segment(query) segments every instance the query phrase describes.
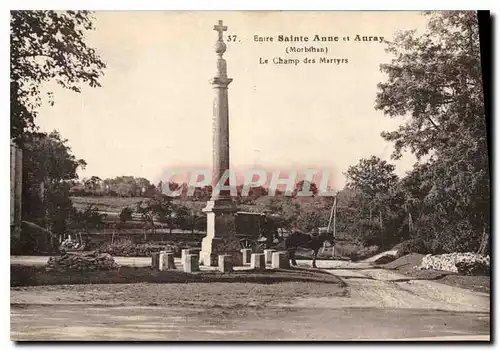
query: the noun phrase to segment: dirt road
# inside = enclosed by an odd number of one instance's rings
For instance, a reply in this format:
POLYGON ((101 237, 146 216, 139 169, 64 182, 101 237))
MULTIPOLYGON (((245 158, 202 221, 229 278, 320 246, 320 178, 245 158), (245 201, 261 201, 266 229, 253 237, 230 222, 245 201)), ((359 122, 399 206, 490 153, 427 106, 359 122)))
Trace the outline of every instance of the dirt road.
MULTIPOLYGON (((447 340, 488 340, 490 323, 489 310, 489 295, 429 281, 415 281, 394 272, 371 268, 370 264, 327 261, 321 261, 318 266, 343 279, 347 286, 342 294, 327 292, 334 287, 301 282, 298 286, 272 285, 207 283, 198 295, 193 292, 198 286, 191 284, 156 284, 108 285, 104 288, 85 286, 28 287, 11 289, 11 337, 15 340, 279 340, 346 340, 373 339, 377 340, 443 338, 447 340), (180 298, 173 302, 156 304, 140 296, 163 295, 180 298), (282 295, 291 291, 294 297, 270 299, 271 294, 282 295), (250 294, 256 288, 252 301, 237 297, 250 294), (191 294, 197 304, 186 304, 191 294)), ((306 266, 310 262, 298 262, 306 266)))

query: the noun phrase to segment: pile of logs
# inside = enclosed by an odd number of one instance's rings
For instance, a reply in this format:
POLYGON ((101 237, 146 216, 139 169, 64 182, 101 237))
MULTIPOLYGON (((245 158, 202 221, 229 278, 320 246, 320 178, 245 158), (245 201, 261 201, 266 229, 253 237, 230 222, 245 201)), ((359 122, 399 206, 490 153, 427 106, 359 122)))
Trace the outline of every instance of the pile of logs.
POLYGON ((87 271, 110 270, 119 268, 119 266, 115 261, 112 256, 106 253, 100 253, 95 251, 88 253, 66 253, 59 257, 50 257, 45 267, 47 271, 87 271))
POLYGON ((418 268, 422 270, 426 270, 430 269, 453 272, 468 275, 485 275, 489 274, 490 266, 490 256, 484 256, 474 253, 454 253, 438 255, 425 255, 420 265, 418 268))

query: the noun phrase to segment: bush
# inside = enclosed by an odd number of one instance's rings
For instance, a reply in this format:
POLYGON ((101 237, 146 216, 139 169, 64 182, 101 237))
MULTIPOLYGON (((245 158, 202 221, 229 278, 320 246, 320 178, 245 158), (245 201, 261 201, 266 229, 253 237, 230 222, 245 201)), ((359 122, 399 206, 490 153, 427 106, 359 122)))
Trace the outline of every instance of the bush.
POLYGON ((46 230, 30 222, 23 222, 21 233, 16 235, 11 232, 10 241, 10 247, 11 255, 22 255, 45 254, 58 253, 58 241, 53 237, 53 245, 50 244, 51 239, 46 230))
POLYGON ((373 246, 365 247, 361 248, 357 253, 357 256, 353 259, 357 260, 360 260, 368 258, 375 255, 380 251, 380 247, 376 245, 371 245, 373 246))
POLYGON ((373 256, 379 252, 379 247, 375 245, 369 246, 370 247, 365 247, 361 245, 353 244, 345 244, 343 245, 337 245, 335 251, 336 256, 344 257, 348 257, 352 260, 361 260, 373 256))
POLYGON ((424 241, 421 239, 411 239, 404 241, 393 248, 394 250, 398 250, 398 254, 397 254, 399 257, 407 255, 411 253, 415 253, 426 254, 428 253, 428 248, 424 241))
POLYGON ((136 244, 126 238, 124 240, 110 244, 103 244, 98 250, 103 253, 107 253, 113 256, 132 257, 151 257, 153 253, 164 251, 170 251, 174 253, 174 256, 179 257, 181 256, 181 250, 185 248, 193 248, 195 247, 182 243, 154 243, 136 244))
POLYGON ((466 275, 480 275, 489 276, 490 274, 490 268, 489 264, 480 261, 476 261, 470 262, 465 261, 461 262, 458 262, 454 265, 457 267, 458 273, 466 275))
POLYGON ((132 219, 133 212, 131 208, 127 207, 126 207, 122 209, 119 215, 120 221, 124 222, 129 221, 133 220, 132 219))

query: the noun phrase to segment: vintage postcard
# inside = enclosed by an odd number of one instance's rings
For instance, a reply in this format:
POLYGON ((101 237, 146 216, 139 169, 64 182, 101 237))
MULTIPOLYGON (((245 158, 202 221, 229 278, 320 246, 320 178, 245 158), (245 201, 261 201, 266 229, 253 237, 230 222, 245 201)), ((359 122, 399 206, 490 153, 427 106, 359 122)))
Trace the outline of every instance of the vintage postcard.
POLYGON ((489 12, 461 11, 408 12, 270 11, 185 12, 159 11, 12 11, 10 15, 11 216, 10 255, 11 341, 356 341, 445 340, 490 341, 490 180, 487 113, 483 81, 488 66, 487 43, 489 12))

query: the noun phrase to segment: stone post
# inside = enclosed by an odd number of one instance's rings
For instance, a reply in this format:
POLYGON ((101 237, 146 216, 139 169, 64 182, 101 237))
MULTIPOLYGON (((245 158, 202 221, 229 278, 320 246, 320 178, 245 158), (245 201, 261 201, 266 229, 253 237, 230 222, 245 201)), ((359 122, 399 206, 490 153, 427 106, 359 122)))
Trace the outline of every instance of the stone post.
POLYGON ((223 273, 233 272, 233 265, 232 256, 228 255, 219 255, 218 258, 218 270, 223 273))
MULTIPOLYGON (((228 86, 233 80, 227 77, 227 66, 223 56, 227 45, 223 42, 222 32, 228 29, 221 22, 213 28, 218 32, 218 39, 215 45, 215 51, 218 57, 215 77, 210 81, 214 91, 213 114, 213 177, 212 182, 214 190, 218 185, 225 186, 230 185, 228 172, 230 168, 229 138, 228 86)), ((203 210, 207 215, 207 236, 203 239, 200 255, 200 263, 207 266, 218 266, 218 254, 230 254, 233 258, 233 264, 238 265, 242 264, 239 240, 236 236, 235 217, 237 210, 230 193, 227 189, 219 192, 213 191, 211 199, 203 210)))
POLYGON ((185 265, 186 259, 188 254, 190 254, 190 249, 182 249, 181 252, 181 263, 184 267, 185 265))
POLYGON ((151 267, 156 270, 159 269, 160 252, 155 252, 151 254, 152 261, 151 266, 151 267))
POLYGON ((272 255, 272 268, 289 268, 290 266, 289 260, 288 253, 287 251, 280 251, 278 252, 273 252, 272 255))
POLYGON ((171 252, 161 251, 159 257, 159 263, 158 261, 160 271, 169 270, 174 270, 176 269, 174 259, 174 254, 175 253, 171 252))
POLYGON ((271 249, 265 249, 264 252, 265 258, 265 262, 269 264, 273 263, 272 262, 272 254, 277 250, 271 249))
POLYGON ((199 256, 195 254, 188 254, 187 256, 186 254, 186 259, 184 267, 184 272, 190 273, 199 271, 199 256))
POLYGON ((243 265, 248 264, 250 264, 250 258, 252 253, 252 249, 243 249, 241 250, 242 254, 242 263, 243 265))
POLYGON ((250 264, 252 269, 259 270, 265 270, 266 268, 265 259, 265 255, 262 253, 254 253, 252 254, 251 255, 251 260, 250 264))

